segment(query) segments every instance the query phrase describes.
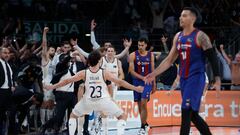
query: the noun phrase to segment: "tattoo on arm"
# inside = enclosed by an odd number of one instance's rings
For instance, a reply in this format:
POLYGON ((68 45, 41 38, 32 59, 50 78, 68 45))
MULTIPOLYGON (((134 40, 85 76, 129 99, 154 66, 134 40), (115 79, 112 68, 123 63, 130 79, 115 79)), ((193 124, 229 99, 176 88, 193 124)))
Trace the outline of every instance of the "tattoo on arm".
POLYGON ((198 40, 200 44, 203 49, 204 50, 208 50, 206 49, 212 48, 212 44, 208 36, 206 36, 208 35, 203 32, 200 32, 198 38, 198 40))

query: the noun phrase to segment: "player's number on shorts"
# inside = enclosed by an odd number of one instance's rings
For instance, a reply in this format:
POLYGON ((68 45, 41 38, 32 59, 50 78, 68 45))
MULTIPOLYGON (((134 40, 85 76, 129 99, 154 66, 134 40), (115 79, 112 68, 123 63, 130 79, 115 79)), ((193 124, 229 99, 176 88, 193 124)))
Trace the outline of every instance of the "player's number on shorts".
POLYGON ((186 59, 186 52, 184 51, 182 52, 181 53, 183 61, 184 60, 186 59))
POLYGON ((91 96, 90 94, 91 98, 100 98, 102 95, 102 90, 101 92, 102 88, 103 87, 99 86, 93 87, 95 86, 90 86, 90 89, 92 89, 91 96))

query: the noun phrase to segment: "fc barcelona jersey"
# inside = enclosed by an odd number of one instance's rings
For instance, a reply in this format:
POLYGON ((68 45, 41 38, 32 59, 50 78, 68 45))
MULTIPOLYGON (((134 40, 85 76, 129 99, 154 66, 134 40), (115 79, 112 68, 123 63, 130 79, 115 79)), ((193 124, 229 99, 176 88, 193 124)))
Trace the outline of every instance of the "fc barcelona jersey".
POLYGON ((204 52, 201 47, 197 44, 196 40, 197 34, 200 31, 196 29, 190 34, 188 35, 183 35, 183 32, 180 32, 176 43, 177 49, 179 53, 180 58, 179 65, 179 73, 181 77, 186 78, 194 74, 202 72, 205 72, 205 59, 204 52))
MULTIPOLYGON (((140 55, 141 54, 137 51, 135 51, 135 54, 134 67, 135 72, 143 76, 145 76, 152 72, 151 61, 151 52, 148 52, 147 55, 144 56, 140 55)), ((134 79, 136 79, 135 77, 134 79)))

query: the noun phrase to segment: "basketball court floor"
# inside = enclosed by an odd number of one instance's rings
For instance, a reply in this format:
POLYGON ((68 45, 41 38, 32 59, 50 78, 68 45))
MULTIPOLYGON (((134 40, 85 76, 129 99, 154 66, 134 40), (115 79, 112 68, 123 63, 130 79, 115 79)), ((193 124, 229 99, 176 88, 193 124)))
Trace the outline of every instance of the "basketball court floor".
MULTIPOLYGON (((151 128, 148 135, 179 135, 180 127, 178 126, 172 126, 170 127, 155 127, 151 128)), ((210 127, 210 129, 213 135, 240 135, 240 127, 210 127)), ((128 135, 137 135, 137 133, 139 129, 135 128, 137 129, 130 129, 126 130, 125 134, 128 135)), ((195 127, 192 127, 191 130, 192 131, 191 135, 200 135, 200 134, 195 127)), ((116 135, 116 130, 113 130, 108 133, 111 135, 116 135)))
MULTIPOLYGON (((168 127, 155 127, 151 128, 148 135, 179 135, 180 127, 178 126, 170 126, 168 127)), ((210 129, 213 135, 240 135, 240 127, 210 127, 210 129)), ((125 135, 137 135, 139 128, 136 128, 132 129, 126 129, 125 131, 125 135)), ((194 126, 193 128, 192 126, 190 135, 200 135, 200 134, 194 126)), ((109 135, 115 135, 117 134, 116 130, 110 130, 109 133, 109 135)), ((61 133, 58 135, 68 135, 68 133, 64 132, 65 133, 61 133)), ((38 133, 30 133, 27 135, 35 135, 38 133)), ((54 135, 51 133, 46 133, 46 135, 54 135)))

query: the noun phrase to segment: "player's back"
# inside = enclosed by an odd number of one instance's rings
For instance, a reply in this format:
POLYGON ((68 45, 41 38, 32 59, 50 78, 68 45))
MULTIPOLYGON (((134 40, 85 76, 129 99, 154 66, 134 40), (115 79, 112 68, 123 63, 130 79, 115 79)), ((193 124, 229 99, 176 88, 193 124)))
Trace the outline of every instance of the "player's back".
POLYGON ((108 92, 107 86, 105 82, 104 76, 103 69, 100 68, 98 71, 94 72, 93 73, 90 69, 86 69, 85 78, 85 90, 84 97, 94 99, 98 99, 107 97, 111 97, 110 96, 108 92))
POLYGON ((181 77, 186 78, 187 78, 192 75, 198 73, 204 73, 205 71, 205 58, 204 53, 201 47, 197 44, 196 40, 197 34, 200 31, 196 29, 188 35, 183 35, 183 32, 180 32, 176 43, 177 49, 179 53, 180 59, 179 63, 180 67, 179 72, 181 77))

